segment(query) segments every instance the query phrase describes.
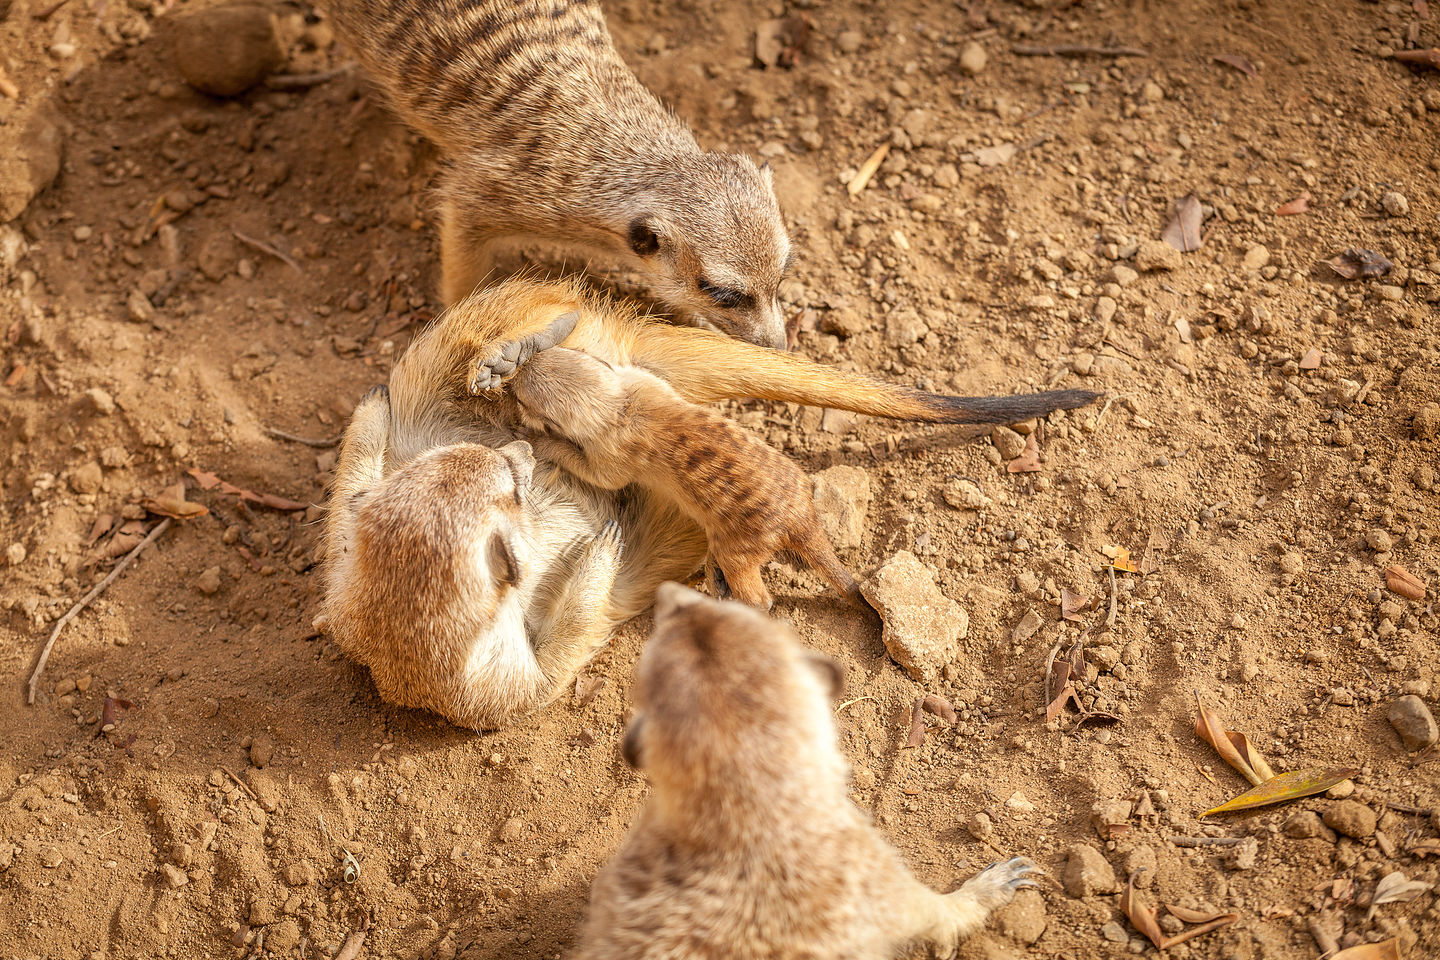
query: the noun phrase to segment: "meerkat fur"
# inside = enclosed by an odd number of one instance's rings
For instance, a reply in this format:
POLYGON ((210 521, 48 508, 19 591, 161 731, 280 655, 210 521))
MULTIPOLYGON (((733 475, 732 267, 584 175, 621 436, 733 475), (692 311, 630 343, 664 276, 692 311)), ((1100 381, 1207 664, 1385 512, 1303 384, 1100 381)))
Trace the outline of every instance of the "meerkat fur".
POLYGON ((787 627, 737 603, 713 601, 677 584, 664 584, 656 596, 654 631, 640 659, 632 694, 636 710, 624 740, 623 755, 649 779, 650 794, 622 846, 594 881, 576 960, 752 960, 804 957, 808 960, 887 960, 911 945, 927 945, 947 957, 1020 887, 1033 886, 1031 861, 1018 858, 990 867, 947 895, 920 884, 866 816, 847 798, 848 768, 838 748, 831 701, 840 692, 840 669, 834 661, 801 645, 787 627))

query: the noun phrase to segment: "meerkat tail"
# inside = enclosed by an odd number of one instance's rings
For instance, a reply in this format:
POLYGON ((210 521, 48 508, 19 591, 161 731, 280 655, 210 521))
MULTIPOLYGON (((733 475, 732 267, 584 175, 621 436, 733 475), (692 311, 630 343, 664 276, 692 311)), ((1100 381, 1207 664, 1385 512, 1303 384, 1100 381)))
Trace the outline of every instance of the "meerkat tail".
POLYGON ((1077 408, 1094 402, 1101 394, 1089 390, 1073 389, 1007 396, 963 397, 929 393, 883 382, 822 365, 804 358, 750 345, 704 330, 672 331, 656 323, 647 323, 632 332, 627 345, 631 362, 648 368, 665 379, 686 399, 696 403, 727 399, 762 399, 841 409, 891 419, 938 423, 1013 423, 1045 415, 1056 410, 1077 408))
POLYGON ((812 535, 791 548, 799 558, 823 576, 835 590, 857 606, 863 606, 864 602, 857 582, 835 553, 833 548, 824 534, 817 531, 812 535))

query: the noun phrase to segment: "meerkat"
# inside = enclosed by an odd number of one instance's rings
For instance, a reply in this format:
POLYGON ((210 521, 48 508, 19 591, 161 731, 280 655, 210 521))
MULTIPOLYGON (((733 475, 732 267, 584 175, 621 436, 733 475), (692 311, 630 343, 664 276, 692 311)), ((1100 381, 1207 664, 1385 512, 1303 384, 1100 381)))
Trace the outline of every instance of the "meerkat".
POLYGON ((578 284, 512 280, 479 292, 446 311, 413 342, 392 371, 388 390, 373 390, 356 408, 341 442, 325 525, 324 609, 317 623, 355 660, 369 667, 384 700, 434 711, 462 726, 489 730, 509 723, 554 699, 620 623, 648 609, 660 582, 689 578, 706 559, 704 532, 670 500, 640 487, 604 490, 541 458, 522 441, 518 408, 507 386, 534 356, 558 345, 581 351, 612 365, 648 369, 689 404, 751 397, 835 407, 878 416, 942 423, 1015 422, 1092 402, 1096 394, 1075 390, 1005 397, 952 398, 901 388, 705 331, 678 329, 582 291, 578 284))
POLYGON ((918 881, 868 818, 847 798, 848 767, 838 748, 831 701, 840 691, 840 668, 834 661, 801 645, 788 628, 739 603, 714 601, 678 584, 666 583, 656 593, 654 630, 641 656, 632 692, 635 710, 621 751, 649 780, 650 794, 622 846, 595 879, 576 960, 692 960, 803 957, 813 960, 887 960, 911 945, 928 945, 946 957, 1020 888, 1033 885, 1034 864, 1020 857, 989 867, 949 894, 939 894, 918 881))
POLYGON ((689 403, 659 377, 635 367, 612 367, 584 353, 557 347, 532 358, 511 386, 523 423, 542 432, 530 440, 538 456, 602 490, 617 490, 634 483, 672 502, 703 529, 726 590, 741 601, 768 610, 773 602, 761 576, 761 565, 783 550, 794 554, 822 574, 832 586, 854 604, 861 603, 858 586, 836 555, 815 512, 810 481, 793 461, 715 410, 689 403))
POLYGON ((776 293, 790 262, 790 243, 768 170, 742 155, 703 151, 686 125, 640 84, 614 47, 599 5, 593 0, 329 0, 328 7, 341 33, 403 119, 438 145, 447 160, 440 193, 443 300, 452 305, 490 277, 499 248, 517 239, 536 238, 594 251, 646 272, 660 301, 729 335, 765 346, 784 348, 787 339, 776 293))

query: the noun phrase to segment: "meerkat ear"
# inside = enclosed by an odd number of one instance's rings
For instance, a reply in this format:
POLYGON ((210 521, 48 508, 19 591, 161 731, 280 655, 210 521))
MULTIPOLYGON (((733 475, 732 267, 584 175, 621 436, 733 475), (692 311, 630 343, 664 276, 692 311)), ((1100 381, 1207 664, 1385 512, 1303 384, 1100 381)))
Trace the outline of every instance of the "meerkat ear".
POLYGON ((844 682, 844 670, 840 663, 827 655, 814 651, 806 651, 804 655, 806 660, 819 675, 827 687, 829 696, 833 699, 839 696, 843 690, 844 682))
POLYGON ((773 169, 769 161, 765 160, 761 165, 759 169, 763 180, 767 186, 773 189, 773 169))
POLYGON ((496 534, 491 537, 487 547, 487 554, 491 575, 497 583, 512 586, 518 583, 519 575, 518 564, 508 543, 503 536, 496 534))
POLYGON ((658 234, 655 230, 651 219, 646 217, 637 217, 630 222, 628 229, 628 241, 631 249, 636 255, 644 257, 652 256, 660 250, 660 239, 658 234))
POLYGON ((642 715, 636 715, 627 728, 621 744, 621 755, 629 766, 637 770, 641 769, 640 756, 640 737, 644 721, 642 715))

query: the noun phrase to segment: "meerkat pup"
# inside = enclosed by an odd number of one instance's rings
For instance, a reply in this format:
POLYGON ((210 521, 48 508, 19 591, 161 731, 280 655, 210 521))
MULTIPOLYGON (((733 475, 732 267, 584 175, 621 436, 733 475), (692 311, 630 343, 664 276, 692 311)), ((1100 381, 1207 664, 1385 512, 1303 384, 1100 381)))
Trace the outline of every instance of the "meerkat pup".
POLYGON ((834 661, 801 645, 787 628, 740 604, 713 601, 671 582, 656 592, 654 631, 640 659, 632 694, 637 712, 625 736, 623 753, 650 781, 650 795, 618 853, 602 868, 593 885, 577 960, 693 960, 803 957, 818 960, 887 960, 910 945, 927 944, 946 957, 1021 887, 1033 885, 1034 864, 1021 857, 988 868, 950 894, 938 894, 916 880, 881 834, 847 796, 848 768, 837 747, 831 702, 840 690, 840 669, 834 661))
POLYGON ((861 603, 857 584, 837 558, 815 512, 810 481, 793 461, 716 411, 686 401, 658 376, 632 366, 612 366, 580 352, 558 348, 534 356, 511 384, 523 424, 546 432, 530 438, 537 455, 601 489, 613 491, 634 483, 674 503, 706 532, 711 554, 732 594, 743 602, 768 610, 773 602, 761 576, 761 566, 781 550, 793 553, 819 572, 853 603, 861 603))
POLYGON ((328 0, 330 14, 368 72, 381 84, 401 117, 439 146, 448 162, 441 186, 442 298, 452 305, 485 281, 504 242, 533 237, 599 252, 647 272, 659 299, 731 336, 769 347, 785 347, 785 328, 776 293, 790 259, 790 244, 768 171, 742 155, 702 151, 688 127, 643 87, 616 51, 596 0, 328 0))

